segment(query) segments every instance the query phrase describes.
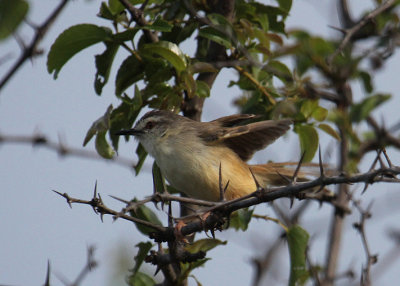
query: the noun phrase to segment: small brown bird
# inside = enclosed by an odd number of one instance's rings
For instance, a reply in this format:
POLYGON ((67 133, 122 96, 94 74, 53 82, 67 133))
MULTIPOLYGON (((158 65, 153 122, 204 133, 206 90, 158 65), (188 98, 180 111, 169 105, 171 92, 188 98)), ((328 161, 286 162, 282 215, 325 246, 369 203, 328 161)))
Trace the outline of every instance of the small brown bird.
POLYGON ((270 163, 259 165, 249 165, 245 162, 250 159, 255 152, 266 147, 286 132, 292 124, 292 120, 269 120, 246 124, 246 121, 255 117, 254 115, 239 114, 223 117, 210 122, 200 122, 166 111, 153 110, 147 113, 139 120, 134 128, 129 130, 121 130, 117 135, 134 135, 147 151, 155 160, 161 171, 172 187, 194 198, 213 201, 220 200, 219 170, 221 165, 221 175, 223 187, 229 183, 225 193, 225 198, 229 200, 241 197, 256 191, 256 184, 251 171, 261 186, 266 187, 272 185, 283 185, 288 183, 282 176, 291 176, 293 171, 284 167, 288 164, 270 163))

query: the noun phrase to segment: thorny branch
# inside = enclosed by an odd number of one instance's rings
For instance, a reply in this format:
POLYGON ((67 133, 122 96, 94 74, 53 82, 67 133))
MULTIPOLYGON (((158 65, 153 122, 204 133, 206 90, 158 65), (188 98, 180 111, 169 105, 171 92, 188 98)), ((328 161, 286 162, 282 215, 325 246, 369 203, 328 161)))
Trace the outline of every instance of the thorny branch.
MULTIPOLYGON (((371 184, 377 182, 400 182, 396 177, 400 172, 400 167, 393 166, 389 168, 383 168, 352 176, 333 176, 329 177, 323 176, 311 181, 293 184, 294 185, 264 189, 260 189, 248 195, 241 198, 229 201, 217 202, 207 202, 208 206, 201 210, 202 214, 210 213, 205 219, 198 219, 199 215, 193 216, 193 221, 183 226, 180 231, 183 236, 205 230, 212 230, 221 226, 221 218, 227 218, 233 212, 240 209, 252 206, 265 202, 270 202, 285 197, 298 196, 301 192, 319 187, 340 184, 367 183, 371 184)), ((104 204, 95 187, 95 192, 92 200, 84 200, 73 198, 67 194, 54 191, 65 198, 69 204, 76 203, 90 205, 98 213, 102 216, 106 214, 115 216, 113 218, 120 218, 153 228, 156 231, 150 235, 156 242, 171 241, 176 238, 176 229, 173 227, 162 227, 133 217, 125 214, 125 209, 122 211, 116 211, 109 208, 104 204)), ((165 201, 181 201, 183 198, 167 194, 156 194, 141 202, 160 202, 160 197, 165 201)), ((206 205, 205 201, 186 198, 184 199, 193 204, 206 205)), ((176 218, 175 221, 179 221, 184 218, 176 218)), ((129 207, 133 206, 129 203, 129 207)))
POLYGON ((134 168, 136 164, 131 160, 125 158, 119 157, 114 157, 111 159, 104 159, 96 152, 68 146, 60 140, 57 142, 51 140, 47 137, 43 135, 39 134, 27 135, 8 135, 0 134, 0 144, 21 144, 32 145, 32 147, 43 147, 55 152, 60 156, 70 156, 89 159, 113 162, 120 165, 125 167, 134 168))
POLYGON ((367 260, 366 264, 362 271, 361 282, 362 286, 371 286, 371 279, 370 274, 371 266, 376 263, 378 259, 378 255, 372 255, 370 249, 367 239, 365 228, 365 221, 371 217, 370 211, 372 204, 369 205, 366 210, 363 210, 358 201, 353 200, 353 204, 360 213, 361 217, 359 222, 353 224, 354 228, 360 233, 367 260))
POLYGON ((100 194, 97 193, 97 183, 96 183, 93 196, 91 200, 84 200, 71 197, 66 193, 62 193, 55 190, 53 190, 54 192, 63 197, 64 197, 71 208, 73 203, 90 205, 93 209, 95 213, 100 215, 102 222, 104 214, 113 215, 116 220, 116 218, 121 218, 145 226, 149 227, 157 231, 163 231, 166 229, 160 226, 138 218, 113 210, 109 208, 104 204, 100 194))
POLYGON ((41 53, 38 49, 39 44, 49 29, 56 19, 61 13, 65 7, 69 0, 63 0, 54 10, 44 22, 43 24, 35 28, 35 34, 31 42, 28 46, 24 47, 22 53, 18 59, 3 78, 0 82, 0 91, 5 85, 26 61, 41 53))
MULTIPOLYGON (((148 23, 144 17, 144 13, 143 12, 145 7, 148 1, 144 1, 143 5, 138 9, 127 0, 119 0, 122 5, 128 10, 131 16, 131 20, 135 22, 140 26, 146 26, 148 23)), ((143 32, 149 42, 158 42, 159 40, 157 34, 149 30, 144 29, 143 32)))
MULTIPOLYGON (((79 286, 82 282, 85 277, 95 268, 98 266, 98 262, 94 259, 95 246, 89 246, 87 250, 87 260, 85 265, 75 280, 75 281, 71 282, 66 279, 66 278, 59 274, 56 274, 56 275, 62 283, 66 286, 79 286)), ((51 285, 50 280, 50 275, 51 271, 50 268, 50 264, 48 261, 48 264, 45 283, 44 284, 45 286, 49 286, 51 285)))
POLYGON ((331 54, 327 60, 328 64, 331 64, 334 58, 343 51, 346 46, 357 32, 368 23, 380 14, 384 12, 390 8, 395 4, 396 0, 388 0, 371 12, 365 16, 358 22, 353 26, 350 28, 343 30, 343 31, 345 35, 339 46, 336 51, 332 54, 331 54))

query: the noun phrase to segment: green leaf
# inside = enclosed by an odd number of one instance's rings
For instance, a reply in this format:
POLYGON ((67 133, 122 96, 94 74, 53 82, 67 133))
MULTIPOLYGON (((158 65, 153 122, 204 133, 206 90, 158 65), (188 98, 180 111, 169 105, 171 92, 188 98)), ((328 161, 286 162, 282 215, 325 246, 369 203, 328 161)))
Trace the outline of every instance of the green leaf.
POLYGON ((196 95, 202 98, 206 98, 210 96, 210 88, 206 82, 200 80, 196 80, 197 87, 196 90, 196 95))
POLYGON ((196 253, 200 251, 208 252, 210 250, 214 248, 219 245, 226 245, 227 243, 227 241, 223 241, 216 239, 210 238, 206 238, 208 239, 202 239, 198 240, 191 244, 186 245, 185 248, 185 249, 191 253, 196 253))
POLYGON ((173 26, 166 21, 162 19, 160 18, 162 17, 157 17, 157 18, 151 25, 147 25, 143 27, 144 29, 155 30, 153 31, 169 32, 172 30, 173 26))
POLYGON ((312 117, 311 116, 314 111, 318 106, 318 100, 304 100, 301 106, 300 111, 304 116, 306 118, 312 117))
POLYGON ((328 110, 320 106, 317 106, 313 111, 311 115, 314 119, 318 121, 322 121, 325 120, 328 114, 328 110))
POLYGON ((71 27, 61 33, 51 47, 47 60, 47 69, 50 74, 54 72, 54 78, 56 79, 63 65, 71 59, 78 52, 94 44, 105 41, 111 41, 111 31, 107 28, 98 26, 91 24, 80 24, 71 27))
POLYGON ((138 157, 138 161, 136 165, 135 166, 135 172, 136 176, 138 175, 140 171, 147 156, 147 152, 146 151, 141 144, 139 144, 136 150, 136 153, 138 157))
POLYGON ((106 136, 106 131, 102 132, 97 132, 95 143, 95 147, 98 154, 104 158, 109 159, 110 159, 114 156, 115 152, 108 143, 105 136, 106 136))
POLYGON ((108 5, 104 2, 102 2, 100 8, 99 13, 97 15, 98 17, 103 18, 109 20, 114 20, 114 16, 108 5))
POLYGON ((156 54, 160 56, 166 60, 179 72, 180 72, 186 69, 187 65, 186 57, 185 56, 176 44, 170 42, 164 41, 158 41, 160 42, 147 44, 144 47, 144 51, 145 51, 152 54, 156 54))
MULTIPOLYGON (((131 216, 160 226, 162 225, 160 221, 157 216, 151 209, 144 205, 140 205, 130 212, 131 216)), ((152 232, 154 232, 154 229, 150 227, 145 226, 138 223, 134 223, 139 231, 144 234, 147 235, 152 232)), ((135 202, 138 200, 134 199, 133 201, 135 202)))
POLYGON ((108 0, 108 5, 111 12, 115 15, 120 13, 125 9, 124 7, 119 0, 108 0))
POLYGON ((331 126, 327 124, 322 123, 317 126, 317 127, 325 132, 337 140, 341 140, 340 136, 331 126))
POLYGON ((299 286, 304 285, 309 276, 309 274, 306 268, 306 254, 309 237, 309 234, 302 228, 298 225, 293 225, 287 232, 287 238, 290 257, 290 271, 289 286, 299 286))
POLYGON ((230 227, 232 227, 236 230, 240 230, 244 231, 247 230, 249 224, 252 217, 252 216, 254 209, 251 209, 247 208, 245 209, 241 209, 233 213, 232 213, 230 221, 230 227))
POLYGON ((136 273, 136 274, 129 277, 127 283, 128 281, 128 285, 133 286, 152 286, 156 284, 156 283, 152 277, 147 274, 140 272, 136 273))
POLYGON ((137 254, 134 258, 135 262, 135 265, 133 269, 132 270, 132 275, 133 275, 137 274, 142 264, 153 245, 151 242, 141 242, 136 245, 139 249, 137 254))
POLYGON ((164 33, 161 38, 161 40, 172 42, 176 44, 179 44, 189 38, 197 29, 199 25, 200 24, 196 21, 192 22, 185 23, 184 27, 177 25, 173 26, 172 30, 168 33, 164 33))
POLYGON ((155 161, 154 161, 152 169, 153 179, 153 184, 154 192, 160 193, 164 193, 167 188, 165 182, 165 180, 162 174, 160 169, 156 163, 155 161))
POLYGON ((181 274, 178 281, 177 285, 182 285, 182 282, 188 277, 192 270, 203 266, 208 260, 211 260, 208 258, 204 258, 206 259, 201 259, 194 262, 188 263, 181 263, 181 274))
POLYGON ((314 127, 313 127, 309 125, 296 125, 294 129, 294 131, 298 134, 300 143, 301 154, 304 154, 304 162, 310 162, 313 158, 318 148, 319 141, 318 136, 318 134, 314 127))
POLYGON ((100 55, 96 55, 95 58, 95 62, 97 71, 95 76, 95 80, 94 84, 96 93, 100 95, 104 86, 108 81, 109 76, 113 61, 120 45, 113 43, 106 43, 106 50, 100 55))
POLYGON ((142 97, 141 92, 138 87, 139 86, 135 85, 135 90, 134 97, 132 101, 132 106, 133 110, 137 110, 141 108, 143 105, 143 101, 142 97))
POLYGON ((218 71, 212 64, 204 62, 197 62, 189 66, 189 72, 193 74, 196 73, 210 72, 211 73, 217 73, 218 71))
POLYGON ((289 13, 290 10, 292 6, 292 0, 277 0, 279 4, 279 7, 287 13, 289 13))
POLYGON ((141 55, 145 63, 144 71, 145 75, 145 79, 149 85, 153 86, 160 83, 164 82, 168 82, 172 77, 176 75, 175 69, 165 60, 162 58, 157 58, 149 56, 141 55))
POLYGON ((214 28, 210 27, 205 27, 201 29, 200 29, 198 35, 202 37, 206 38, 215 42, 227 48, 231 48, 232 46, 231 41, 229 36, 224 33, 219 31, 214 28))
POLYGON ((194 76, 186 71, 183 71, 180 76, 182 83, 183 81, 184 88, 186 91, 189 98, 191 98, 195 96, 196 94, 197 86, 196 82, 193 77, 194 76))
POLYGON ((140 30, 137 28, 128 28, 122 32, 114 34, 113 33, 113 38, 114 42, 122 43, 126 41, 132 41, 134 37, 137 33, 140 30))
POLYGON ((263 70, 269 73, 271 73, 275 76, 279 78, 283 83, 287 83, 291 81, 293 77, 289 69, 286 65, 281 62, 272 60, 273 61, 269 61, 267 65, 264 68, 263 66, 263 70))
POLYGON ((138 60, 138 59, 135 55, 131 55, 124 60, 121 65, 117 73, 116 80, 116 89, 115 93, 119 96, 124 91, 133 84, 140 80, 144 78, 144 69, 143 62, 138 60))
POLYGON ((86 135, 84 140, 83 145, 84 146, 92 139, 95 134, 100 133, 106 132, 109 128, 110 124, 110 115, 113 109, 113 105, 110 105, 107 109, 105 113, 105 114, 95 121, 89 129, 86 135))
POLYGON ((6 38, 13 33, 24 19, 29 9, 29 5, 26 1, 22 0, 0 0, 0 41, 6 38))
POLYGON ((359 103, 352 106, 350 112, 350 120, 353 122, 359 122, 368 117, 372 110, 373 110, 380 105, 389 99, 390 99, 391 96, 386 94, 376 94, 366 98, 359 103))
POLYGON ((367 72, 363 71, 359 71, 358 75, 360 79, 363 84, 364 89, 367 93, 371 93, 372 92, 374 87, 373 86, 371 75, 367 72))

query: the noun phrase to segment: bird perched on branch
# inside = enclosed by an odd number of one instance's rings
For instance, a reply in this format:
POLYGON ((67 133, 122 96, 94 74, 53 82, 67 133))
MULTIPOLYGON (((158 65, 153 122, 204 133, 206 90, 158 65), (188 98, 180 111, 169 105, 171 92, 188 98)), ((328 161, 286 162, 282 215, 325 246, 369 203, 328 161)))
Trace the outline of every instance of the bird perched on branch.
POLYGON ((161 171, 172 187, 192 198, 214 201, 221 199, 221 186, 220 179, 222 179, 222 186, 226 187, 224 197, 229 200, 241 197, 254 192, 257 188, 257 182, 263 187, 274 185, 285 185, 288 181, 284 179, 293 175, 293 170, 286 168, 287 163, 270 163, 258 165, 249 165, 245 162, 250 159, 255 152, 264 148, 281 136, 290 128, 292 121, 287 119, 279 120, 268 120, 251 123, 246 123, 256 115, 239 114, 223 117, 210 122, 198 122, 166 110, 153 110, 144 115, 132 129, 119 131, 116 135, 133 135, 142 144, 145 149, 155 160, 161 171))

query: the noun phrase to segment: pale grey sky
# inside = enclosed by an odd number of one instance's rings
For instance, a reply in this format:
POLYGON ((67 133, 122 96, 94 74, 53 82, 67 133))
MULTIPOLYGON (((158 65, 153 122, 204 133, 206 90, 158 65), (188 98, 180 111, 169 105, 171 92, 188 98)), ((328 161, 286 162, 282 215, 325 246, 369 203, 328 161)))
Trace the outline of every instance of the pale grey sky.
MULTIPOLYGON (((75 205, 71 210, 62 198, 52 193, 53 189, 81 198, 90 198, 96 181, 99 190, 108 205, 118 208, 123 207, 107 195, 130 199, 133 195, 142 198, 153 190, 149 171, 135 177, 132 171, 115 164, 68 157, 60 158, 53 152, 44 149, 18 145, 0 145, 0 284, 15 285, 39 285, 44 283, 48 258, 54 272, 71 280, 76 277, 86 261, 86 247, 94 244, 97 248, 95 256, 100 265, 82 285, 111 285, 109 269, 117 262, 113 253, 118 249, 127 256, 128 261, 132 264, 135 244, 145 239, 130 223, 119 220, 113 223, 111 217, 106 217, 103 224, 88 206, 75 205)), ((119 104, 113 95, 114 88, 115 68, 101 97, 96 96, 93 87, 95 69, 93 56, 103 50, 103 45, 97 45, 80 53, 65 65, 56 81, 46 71, 46 57, 40 57, 26 64, 0 93, 0 134, 13 134, 28 135, 38 131, 57 141, 59 136, 71 146, 80 147, 87 130, 96 119, 103 114, 110 103, 119 104)), ((194 274, 205 285, 249 285, 253 275, 250 259, 262 253, 263 249, 270 244, 278 228, 272 223, 253 221, 247 233, 230 231, 217 234, 217 238, 229 241, 227 246, 219 247, 208 254, 212 259, 204 269, 195 270, 194 274)), ((393 247, 386 238, 386 230, 392 226, 399 226, 400 213, 396 207, 400 201, 399 187, 395 185, 383 185, 362 197, 367 202, 378 196, 373 209, 377 213, 367 225, 367 232, 372 252, 381 254, 380 258, 393 247), (390 217, 386 212, 389 208, 390 217)), ((294 1, 292 13, 288 20, 288 27, 302 27, 310 29, 320 35, 338 35, 327 25, 337 25, 334 1, 294 1)), ((64 29, 78 23, 108 24, 104 21, 95 17, 100 1, 72 1, 51 29, 41 45, 47 54, 49 46, 64 29)), ((301 225, 312 234, 312 252, 316 262, 324 263, 327 227, 332 209, 328 206, 319 209, 316 204, 303 220, 301 225)), ((233 76, 231 70, 223 73, 212 90, 212 99, 206 102, 204 121, 236 112, 230 103, 233 97, 239 95, 239 90, 225 88, 226 84, 233 76)), ((359 236, 350 226, 358 219, 358 213, 348 217, 341 259, 341 271, 351 267, 358 272, 366 261, 359 236)), ((299 156, 295 136, 288 136, 256 156, 253 161, 260 162, 272 159, 277 161, 296 160, 299 156)), ((396 55, 374 79, 378 91, 398 93, 398 81, 394 76, 399 74, 400 57, 396 55)), ((54 0, 32 0, 29 18, 35 23, 41 23, 48 13, 59 2, 54 0)), ((399 99, 397 98, 375 112, 379 120, 383 116, 389 125, 398 121, 399 99)), ((13 39, 0 44, 1 54, 5 51, 12 51, 12 57, 6 64, 0 65, 0 75, 4 73, 20 52, 17 45, 13 39)), ((399 260, 376 285, 390 285, 393 280, 398 278, 397 270, 400 265, 399 260)), ((134 159, 134 144, 121 142, 119 155, 134 159)), ((26 27, 19 32, 20 37, 29 39, 30 29, 26 27)), ((400 162, 399 151, 389 150, 394 162, 400 162)), ((277 277, 277 285, 286 285, 285 272, 277 277)), ((267 207, 258 206, 257 213, 273 214, 267 207)), ((359 7, 367 1, 351 1, 358 12, 362 11, 359 7)), ((53 276, 54 285, 63 284, 53 276)), ((361 91, 358 87, 356 98, 361 98, 361 91)), ((92 141, 86 148, 94 150, 92 141)), ((367 156, 366 167, 373 156, 367 156)), ((287 263, 285 255, 281 263, 287 263)))

